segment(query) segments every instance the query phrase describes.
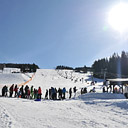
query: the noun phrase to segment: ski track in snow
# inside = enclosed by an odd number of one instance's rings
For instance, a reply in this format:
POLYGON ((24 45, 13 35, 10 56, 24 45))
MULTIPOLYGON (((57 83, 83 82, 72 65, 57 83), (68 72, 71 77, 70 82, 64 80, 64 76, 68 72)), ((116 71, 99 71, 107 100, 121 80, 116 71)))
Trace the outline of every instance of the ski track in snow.
MULTIPOLYGON (((4 107, 5 103, 3 106, 3 101, 0 105, 0 124, 4 124, 2 125, 0 125, 0 128, 15 128, 16 127, 21 128, 21 125, 20 127, 19 122, 16 122, 12 115, 8 112, 6 107, 4 107)), ((8 103, 5 104, 8 105, 8 103)), ((10 105, 10 107, 11 107, 11 106, 10 105)))

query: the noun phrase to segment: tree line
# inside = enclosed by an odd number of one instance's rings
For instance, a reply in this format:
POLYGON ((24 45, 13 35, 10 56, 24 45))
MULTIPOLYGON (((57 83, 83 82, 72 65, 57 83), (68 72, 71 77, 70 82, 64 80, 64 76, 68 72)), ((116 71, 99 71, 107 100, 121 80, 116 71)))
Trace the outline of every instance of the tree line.
POLYGON ((124 77, 122 78, 128 77, 128 52, 122 51, 121 55, 119 55, 115 53, 111 56, 112 57, 100 59, 95 61, 92 66, 95 78, 96 77, 103 78, 105 73, 107 79, 108 78, 117 78, 117 77, 119 78, 124 77))
POLYGON ((85 67, 87 66, 73 68, 68 66, 67 66, 60 65, 56 67, 56 69, 63 70, 74 70, 75 72, 86 73, 87 71, 90 67, 85 67))
POLYGON ((25 72, 36 72, 37 69, 39 69, 39 66, 33 63, 34 64, 22 64, 8 63, 0 63, 0 69, 3 70, 5 68, 19 68, 22 70, 20 71, 24 73, 25 72))

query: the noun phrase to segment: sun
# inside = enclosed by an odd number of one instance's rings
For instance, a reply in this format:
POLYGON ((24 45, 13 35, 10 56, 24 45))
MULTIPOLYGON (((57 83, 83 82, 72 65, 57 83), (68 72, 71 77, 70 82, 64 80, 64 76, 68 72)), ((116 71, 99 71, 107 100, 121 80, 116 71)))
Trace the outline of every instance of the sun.
POLYGON ((116 5, 109 11, 108 16, 108 21, 109 23, 113 28, 121 33, 126 32, 124 31, 128 31, 128 3, 120 3, 116 5))

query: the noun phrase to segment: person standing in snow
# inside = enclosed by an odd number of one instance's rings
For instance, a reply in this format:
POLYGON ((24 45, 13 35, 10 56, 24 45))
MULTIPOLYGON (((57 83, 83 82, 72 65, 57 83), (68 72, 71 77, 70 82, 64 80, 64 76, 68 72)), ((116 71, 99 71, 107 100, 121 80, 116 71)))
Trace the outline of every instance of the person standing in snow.
POLYGON ((25 86, 22 85, 21 89, 20 87, 21 98, 22 98, 26 97, 24 95, 24 91, 23 87, 25 86))
POLYGON ((103 87, 103 93, 107 92, 105 91, 105 87, 103 87))
POLYGON ((58 97, 60 101, 62 98, 62 89, 59 88, 58 91, 58 97))
POLYGON ((69 100, 71 98, 72 94, 72 88, 70 88, 69 91, 69 100))
POLYGON ((30 90, 31 96, 31 100, 33 98, 34 92, 33 87, 32 85, 30 90))
POLYGON ((5 97, 7 97, 8 88, 5 84, 5 97))
POLYGON ((18 88, 16 84, 14 89, 15 93, 15 97, 17 97, 18 88))
POLYGON ((41 99, 42 92, 40 86, 38 89, 38 99, 41 99))
POLYGON ((65 98, 66 88, 64 87, 62 91, 63 97, 64 100, 65 98))
POLYGON ((92 91, 95 92, 96 92, 95 87, 93 87, 92 91))
POLYGON ((51 87, 49 90, 49 99, 52 99, 51 92, 51 87))
POLYGON ((25 90, 25 98, 27 98, 28 94, 28 89, 29 89, 28 85, 26 85, 25 90))
POLYGON ((48 90, 46 89, 45 99, 48 99, 48 90))
POLYGON ((28 90, 27 95, 27 99, 30 99, 30 89, 28 87, 28 89, 27 92, 28 90))
POLYGON ((77 92, 76 85, 73 89, 74 93, 74 98, 76 95, 76 90, 77 92))
POLYGON ((10 97, 12 97, 13 93, 14 84, 13 83, 9 90, 10 92, 10 97))
POLYGON ((38 94, 38 90, 34 88, 34 99, 37 99, 38 94))
POLYGON ((5 96, 5 90, 6 84, 2 89, 2 96, 5 96))
POLYGON ((111 83, 109 87, 110 89, 110 94, 112 92, 112 88, 111 83))

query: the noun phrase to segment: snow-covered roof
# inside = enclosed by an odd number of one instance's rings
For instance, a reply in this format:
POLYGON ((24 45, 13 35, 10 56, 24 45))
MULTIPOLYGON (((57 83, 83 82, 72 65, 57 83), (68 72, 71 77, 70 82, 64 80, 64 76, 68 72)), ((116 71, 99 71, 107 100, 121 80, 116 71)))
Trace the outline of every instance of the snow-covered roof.
POLYGON ((117 82, 126 82, 127 81, 128 83, 128 78, 118 78, 114 79, 107 79, 108 81, 117 82))
POLYGON ((128 78, 118 78, 114 79, 107 79, 110 83, 110 85, 116 85, 121 84, 119 85, 124 85, 128 84, 128 78))

